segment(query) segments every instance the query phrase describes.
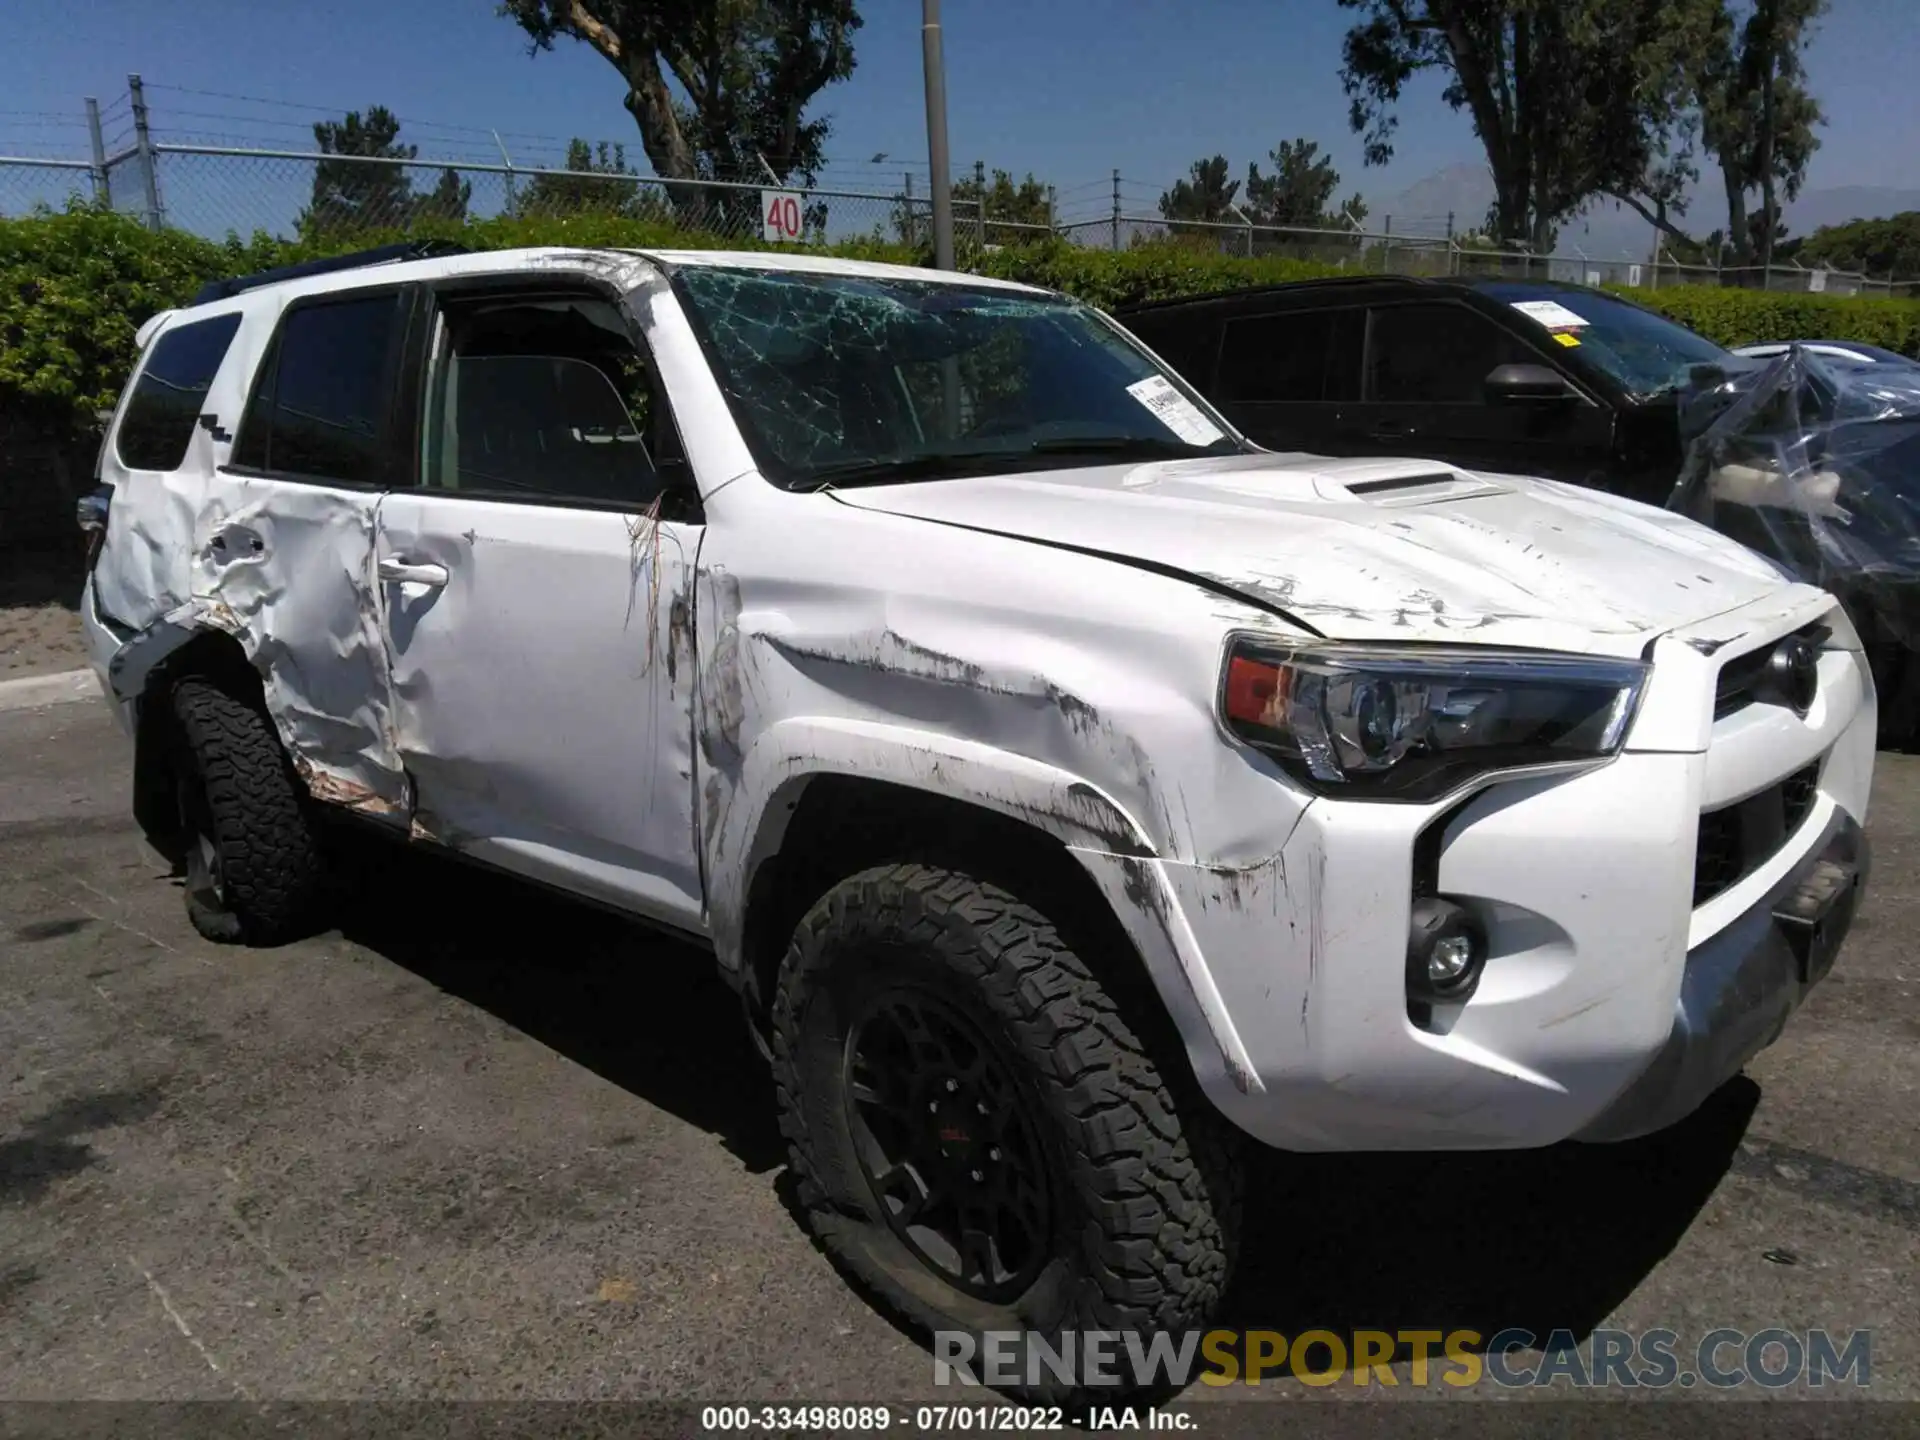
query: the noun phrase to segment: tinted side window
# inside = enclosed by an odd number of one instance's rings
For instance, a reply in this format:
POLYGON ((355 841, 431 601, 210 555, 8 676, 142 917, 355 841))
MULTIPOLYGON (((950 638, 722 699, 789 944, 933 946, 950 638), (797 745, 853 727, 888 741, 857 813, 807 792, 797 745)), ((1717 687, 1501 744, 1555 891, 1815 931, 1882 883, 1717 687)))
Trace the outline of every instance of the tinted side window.
POLYGON ((401 296, 386 294, 302 306, 289 311, 255 386, 234 454, 234 464, 285 474, 317 477, 354 484, 380 484, 387 478, 385 428, 391 388, 391 360, 403 312, 401 296))
POLYGON ((138 379, 123 416, 116 441, 120 461, 130 469, 173 471, 182 464, 206 394, 240 324, 240 316, 232 314, 176 326, 161 335, 138 379))
POLYGON ((1223 401, 1256 403, 1317 402, 1325 398, 1327 364, 1332 344, 1334 317, 1329 311, 1303 311, 1237 318, 1225 327, 1216 388, 1223 401))
POLYGON ((1371 310, 1367 354, 1367 399, 1384 403, 1482 403, 1485 376, 1500 364, 1538 362, 1537 356, 1490 321, 1460 304, 1420 303, 1371 310))

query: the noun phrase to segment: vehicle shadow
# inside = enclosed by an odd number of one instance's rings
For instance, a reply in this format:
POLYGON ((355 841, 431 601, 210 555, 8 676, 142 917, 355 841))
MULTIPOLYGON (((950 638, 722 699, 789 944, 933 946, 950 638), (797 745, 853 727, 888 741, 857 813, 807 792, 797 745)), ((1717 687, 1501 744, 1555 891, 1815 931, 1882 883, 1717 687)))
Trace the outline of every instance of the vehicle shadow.
MULTIPOLYGON (((1475 1331, 1483 1345, 1503 1330, 1525 1329, 1544 1342, 1557 1330, 1582 1340, 1626 1299, 1674 1248, 1734 1163, 1759 1095, 1744 1076, 1724 1087, 1697 1114, 1665 1133, 1632 1143, 1485 1154, 1316 1156, 1253 1150, 1244 1238, 1236 1280, 1214 1325, 1239 1331, 1331 1331, 1349 1343, 1357 1331, 1475 1331)), ((667 1112, 717 1136, 754 1174, 774 1171, 784 1159, 766 1067, 747 1035, 737 1000, 702 949, 524 882, 386 840, 357 838, 345 856, 353 893, 339 915, 343 934, 667 1112)), ((798 1225, 805 1223, 787 1175, 775 1185, 798 1225)))
POLYGON ((336 917, 343 935, 491 1015, 649 1103, 721 1139, 752 1173, 767 1173, 784 1159, 766 1065, 752 1045, 736 995, 720 979, 711 954, 694 944, 508 876, 376 837, 353 836, 340 850, 346 894, 336 917))
MULTIPOLYGON (((1249 1184, 1249 1224, 1236 1280, 1218 1323, 1225 1327, 1279 1331, 1291 1340, 1307 1329, 1329 1330, 1349 1341, 1356 1331, 1477 1331, 1481 1349, 1503 1330, 1526 1330, 1542 1345, 1558 1330, 1580 1342, 1619 1307, 1674 1248, 1734 1163, 1759 1098, 1758 1086, 1743 1076, 1720 1088, 1697 1113, 1663 1133, 1632 1142, 1478 1154, 1298 1156, 1259 1152, 1249 1184)), ((1324 1350, 1309 1363, 1327 1364, 1324 1350)))

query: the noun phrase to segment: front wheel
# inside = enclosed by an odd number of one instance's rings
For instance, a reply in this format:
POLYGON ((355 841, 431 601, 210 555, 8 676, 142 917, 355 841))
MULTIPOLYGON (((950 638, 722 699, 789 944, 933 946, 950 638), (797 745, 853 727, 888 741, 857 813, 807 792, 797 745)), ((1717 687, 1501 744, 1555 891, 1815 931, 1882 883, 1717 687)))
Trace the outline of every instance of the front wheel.
MULTIPOLYGON (((1019 1331, 1059 1352, 1064 1332, 1182 1330, 1204 1325, 1228 1283, 1241 1200, 1238 1146, 1226 1123, 1186 1079, 1164 1073, 1119 1004, 1044 915, 1011 892, 958 872, 915 863, 872 868, 835 886, 803 918, 783 964, 772 1009, 774 1066, 783 1128, 802 1205, 821 1244, 902 1317, 927 1332, 1019 1331)), ((1078 1389, 1021 1356, 1012 1390, 1054 1400, 1078 1389)))

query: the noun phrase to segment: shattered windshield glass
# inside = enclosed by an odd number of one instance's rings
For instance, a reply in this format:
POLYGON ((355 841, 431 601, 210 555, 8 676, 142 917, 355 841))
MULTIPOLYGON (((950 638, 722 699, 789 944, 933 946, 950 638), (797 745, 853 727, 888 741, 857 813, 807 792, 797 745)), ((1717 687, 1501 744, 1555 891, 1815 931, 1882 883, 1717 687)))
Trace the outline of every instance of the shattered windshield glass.
POLYGON ((742 431, 769 480, 798 489, 1012 472, 1023 469, 1229 453, 1246 447, 1194 392, 1162 370, 1095 312, 1068 299, 942 282, 692 265, 676 271, 674 281, 742 431))

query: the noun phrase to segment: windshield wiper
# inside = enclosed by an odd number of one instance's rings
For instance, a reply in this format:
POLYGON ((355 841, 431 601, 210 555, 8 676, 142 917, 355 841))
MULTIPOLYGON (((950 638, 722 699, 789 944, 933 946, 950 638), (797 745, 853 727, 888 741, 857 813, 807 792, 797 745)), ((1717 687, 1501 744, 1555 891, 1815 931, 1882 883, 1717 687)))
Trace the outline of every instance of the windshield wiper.
POLYGON ((808 474, 802 488, 809 490, 872 483, 881 484, 899 480, 909 480, 962 474, 976 469, 984 462, 1019 459, 1024 452, 1018 449, 995 448, 982 450, 936 452, 886 459, 855 461, 822 467, 808 474))
POLYGON ((1114 454, 1182 458, 1209 453, 1210 447, 1191 442, 1134 436, 1091 435, 1081 436, 1050 437, 1036 441, 1025 447, 1027 453, 1044 455, 1057 454, 1114 454))
POLYGON ((811 490, 975 474, 998 463, 1018 464, 1033 457, 1084 454, 1165 458, 1188 458, 1209 453, 1208 447, 1182 441, 1132 436, 1094 435, 1051 437, 1023 444, 989 448, 932 452, 894 458, 848 462, 818 469, 805 478, 803 489, 811 490))

